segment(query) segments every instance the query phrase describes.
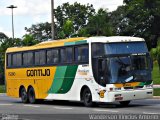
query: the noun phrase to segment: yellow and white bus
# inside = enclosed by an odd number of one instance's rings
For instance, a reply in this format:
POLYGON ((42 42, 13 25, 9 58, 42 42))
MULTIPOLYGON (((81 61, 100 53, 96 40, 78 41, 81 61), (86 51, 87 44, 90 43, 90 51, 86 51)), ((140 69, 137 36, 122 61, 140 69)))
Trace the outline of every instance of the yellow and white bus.
POLYGON ((23 103, 28 103, 26 102, 34 103, 38 100, 42 99, 53 100, 62 100, 79 101, 83 101, 85 106, 92 106, 93 103, 98 102, 113 102, 117 101, 124 105, 128 105, 131 100, 151 98, 153 96, 153 92, 151 74, 152 69, 151 60, 146 44, 144 39, 135 37, 124 37, 117 36, 113 37, 101 37, 79 38, 71 38, 63 40, 58 40, 43 42, 33 46, 25 47, 18 47, 8 48, 6 52, 5 75, 6 79, 7 95, 12 97, 21 98, 23 103))

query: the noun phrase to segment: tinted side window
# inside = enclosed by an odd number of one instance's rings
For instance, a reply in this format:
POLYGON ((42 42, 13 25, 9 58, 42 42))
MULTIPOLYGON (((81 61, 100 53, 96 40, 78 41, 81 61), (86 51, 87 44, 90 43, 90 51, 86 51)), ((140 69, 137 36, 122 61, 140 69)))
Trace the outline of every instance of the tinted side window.
POLYGON ((47 53, 47 63, 49 64, 58 63, 59 61, 59 50, 54 49, 56 50, 50 49, 52 50, 48 50, 47 53))
POLYGON ((73 59, 72 55, 73 57, 73 52, 71 47, 67 48, 66 49, 66 59, 67 63, 71 63, 73 59))
POLYGON ((10 67, 11 67, 12 63, 12 59, 11 54, 8 54, 7 57, 7 66, 10 67))
POLYGON ((45 50, 42 50, 35 52, 35 64, 38 65, 44 65, 46 62, 46 51, 45 50))
POLYGON ((28 52, 28 65, 33 65, 34 63, 34 59, 33 61, 34 56, 32 52, 28 52))
POLYGON ((12 57, 14 58, 12 58, 13 62, 13 66, 18 66, 16 65, 17 63, 16 64, 17 59, 17 55, 15 54, 14 53, 12 57))
POLYGON ((33 55, 34 57, 33 52, 26 52, 24 53, 23 54, 23 64, 24 66, 33 65, 34 64, 33 59, 33 55))
POLYGON ((21 53, 17 53, 17 66, 22 66, 22 54, 21 53))
POLYGON ((61 63, 65 63, 66 61, 66 49, 64 48, 63 47, 60 51, 60 53, 61 63))
POLYGON ((13 54, 12 58, 13 56, 12 61, 13 59, 12 64, 14 66, 21 66, 22 64, 22 57, 21 53, 17 53, 13 54))
POLYGON ((80 46, 75 48, 75 61, 78 62, 88 62, 89 60, 89 52, 87 44, 86 46, 80 46))
POLYGON ((23 53, 23 65, 25 65, 26 66, 28 62, 27 63, 28 53, 23 53))

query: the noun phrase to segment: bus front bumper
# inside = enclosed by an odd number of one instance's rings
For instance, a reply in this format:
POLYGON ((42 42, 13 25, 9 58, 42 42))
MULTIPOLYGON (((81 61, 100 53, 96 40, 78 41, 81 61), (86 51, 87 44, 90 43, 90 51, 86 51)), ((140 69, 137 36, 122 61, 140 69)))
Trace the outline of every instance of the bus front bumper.
POLYGON ((142 89, 144 90, 131 90, 119 91, 107 92, 105 93, 109 95, 106 95, 105 99, 106 100, 102 102, 108 102, 123 101, 127 101, 141 99, 145 99, 152 98, 153 96, 153 89, 144 89, 146 90, 142 89))

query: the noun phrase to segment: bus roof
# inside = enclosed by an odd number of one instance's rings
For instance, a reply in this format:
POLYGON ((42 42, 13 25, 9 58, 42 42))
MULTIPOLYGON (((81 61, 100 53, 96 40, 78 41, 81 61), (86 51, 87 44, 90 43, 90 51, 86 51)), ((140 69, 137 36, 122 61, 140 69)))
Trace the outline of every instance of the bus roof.
POLYGON ((33 50, 47 48, 55 47, 64 46, 64 45, 66 42, 70 42, 81 41, 85 39, 85 37, 79 37, 75 38, 69 38, 67 39, 55 40, 42 42, 38 44, 32 46, 18 47, 12 47, 7 49, 6 53, 11 52, 15 52, 24 51, 33 50))
POLYGON ((102 36, 100 37, 91 37, 87 39, 88 41, 93 42, 99 42, 106 43, 121 42, 136 42, 145 41, 143 38, 135 37, 119 36, 114 36, 108 37, 102 36))
POLYGON ((24 51, 33 50, 46 48, 57 47, 64 46, 66 42, 67 43, 76 42, 83 41, 87 41, 87 43, 94 42, 110 43, 117 42, 133 42, 144 41, 144 39, 143 38, 133 37, 118 36, 108 37, 103 36, 99 36, 97 37, 91 37, 87 38, 83 37, 72 38, 57 40, 48 41, 42 42, 38 44, 32 46, 20 47, 14 47, 8 48, 6 52, 8 53, 9 52, 15 52, 24 51))

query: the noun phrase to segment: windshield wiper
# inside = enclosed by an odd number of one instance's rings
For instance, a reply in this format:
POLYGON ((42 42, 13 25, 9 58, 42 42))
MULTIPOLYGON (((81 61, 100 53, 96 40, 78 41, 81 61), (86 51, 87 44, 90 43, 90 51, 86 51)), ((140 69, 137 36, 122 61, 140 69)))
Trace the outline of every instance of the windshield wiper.
POLYGON ((133 76, 130 77, 125 80, 125 82, 129 82, 135 79, 134 78, 133 76))

